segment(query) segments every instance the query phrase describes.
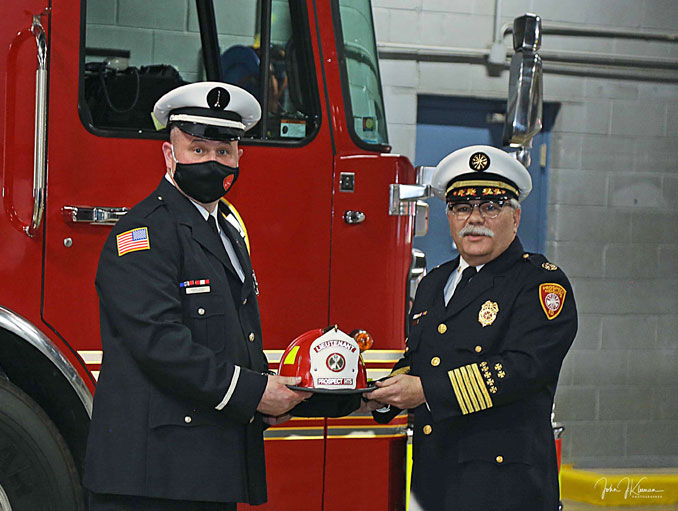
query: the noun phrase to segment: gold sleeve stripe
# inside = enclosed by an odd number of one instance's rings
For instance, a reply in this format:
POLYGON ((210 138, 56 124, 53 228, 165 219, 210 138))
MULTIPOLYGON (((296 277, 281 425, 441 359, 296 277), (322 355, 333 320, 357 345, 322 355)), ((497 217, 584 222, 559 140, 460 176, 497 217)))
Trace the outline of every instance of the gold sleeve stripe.
POLYGON ((472 367, 472 374, 474 375, 485 401, 487 408, 492 408, 493 404, 485 383, 483 379, 477 364, 472 364, 471 369, 472 367))
POLYGON ((388 375, 390 376, 394 376, 402 374, 409 374, 410 370, 410 366, 405 366, 393 371, 388 375))
POLYGON ((449 371, 448 374, 456 397, 460 406, 463 416, 469 413, 464 402, 461 392, 453 374, 453 371, 449 371))
POLYGON ((474 412, 478 412, 481 408, 476 397, 476 394, 473 387, 471 380, 468 375, 466 366, 461 366, 459 370, 462 376, 464 383, 466 386, 467 392, 471 400, 474 412))
POLYGON ((469 413, 475 411, 470 399, 467 393, 465 384, 463 378, 459 369, 458 368, 453 370, 453 373, 457 381, 461 393, 469 413))
POLYGON ((470 382, 470 386, 469 393, 473 392, 476 398, 479 405, 479 409, 485 410, 487 406, 477 382, 474 375, 472 365, 467 365, 461 369, 467 373, 470 382))

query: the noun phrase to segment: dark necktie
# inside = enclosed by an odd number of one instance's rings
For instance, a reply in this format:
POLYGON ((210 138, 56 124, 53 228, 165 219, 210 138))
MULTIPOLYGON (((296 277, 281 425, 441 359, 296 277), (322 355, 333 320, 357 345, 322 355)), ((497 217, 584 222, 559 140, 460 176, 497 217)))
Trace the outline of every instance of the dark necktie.
POLYGON ((209 215, 207 221, 207 222, 210 227, 212 231, 220 237, 220 236, 216 223, 216 221, 213 215, 209 215))
POLYGON ((455 297, 459 296, 470 280, 476 275, 477 271, 475 267, 469 265, 463 272, 460 280, 456 288, 450 301, 451 304, 455 297))

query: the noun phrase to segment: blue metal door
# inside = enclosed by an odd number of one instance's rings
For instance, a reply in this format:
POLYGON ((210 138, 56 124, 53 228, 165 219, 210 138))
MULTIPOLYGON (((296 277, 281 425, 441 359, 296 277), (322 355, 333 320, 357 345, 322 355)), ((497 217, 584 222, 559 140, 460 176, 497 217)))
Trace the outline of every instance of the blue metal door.
MULTIPOLYGON (((506 106, 505 101, 454 97, 430 96, 419 96, 416 138, 416 150, 415 165, 435 166, 444 157, 455 150, 470 145, 483 144, 501 148, 503 123, 503 115, 506 106)), ((544 104, 543 129, 533 140, 532 163, 529 169, 533 183, 533 189, 530 195, 522 204, 523 209, 518 234, 526 250, 533 252, 544 252, 546 239, 548 191, 548 159, 551 127, 558 109, 558 104, 544 104)), ((427 200, 430 206, 429 229, 427 236, 414 238, 414 246, 426 253, 428 270, 455 257, 457 253, 450 235, 444 202, 435 197, 427 200)))

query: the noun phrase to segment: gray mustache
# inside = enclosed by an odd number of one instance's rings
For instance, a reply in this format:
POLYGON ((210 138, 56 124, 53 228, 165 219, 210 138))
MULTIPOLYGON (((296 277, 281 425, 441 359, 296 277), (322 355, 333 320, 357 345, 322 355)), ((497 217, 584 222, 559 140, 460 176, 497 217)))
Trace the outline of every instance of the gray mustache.
POLYGON ((492 230, 484 226, 467 225, 461 229, 458 234, 462 237, 470 235, 479 235, 486 236, 492 238, 496 234, 492 230))

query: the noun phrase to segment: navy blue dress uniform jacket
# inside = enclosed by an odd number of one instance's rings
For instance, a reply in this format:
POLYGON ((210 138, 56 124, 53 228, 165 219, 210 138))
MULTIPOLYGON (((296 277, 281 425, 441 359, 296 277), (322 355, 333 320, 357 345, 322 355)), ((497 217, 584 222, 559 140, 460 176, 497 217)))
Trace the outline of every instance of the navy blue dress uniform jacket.
POLYGON ((104 245, 95 282, 99 297, 103 360, 96 390, 85 463, 84 485, 93 492, 198 501, 262 503, 266 501, 263 423, 256 409, 266 387, 268 366, 262 347, 260 316, 255 292, 256 284, 245 242, 234 227, 220 217, 220 224, 233 244, 246 277, 244 283, 239 279, 217 234, 212 230, 195 206, 164 178, 157 189, 119 221, 104 245), (149 248, 118 255, 117 235, 142 227, 147 228, 149 248), (209 280, 209 286, 180 287, 183 282, 209 280))
MULTIPOLYGON (((503 254, 483 267, 445 307, 443 289, 450 275, 458 267, 459 257, 430 272, 419 285, 410 317, 410 331, 405 355, 395 366, 392 374, 407 373, 420 377, 427 402, 414 410, 412 493, 423 510, 501 511, 556 511, 559 498, 556 453, 550 418, 560 367, 577 331, 577 313, 571 287, 564 273, 541 255, 525 253, 517 238, 503 254)), ((387 422, 400 411, 392 408, 389 412, 373 413, 378 422, 387 422)))

